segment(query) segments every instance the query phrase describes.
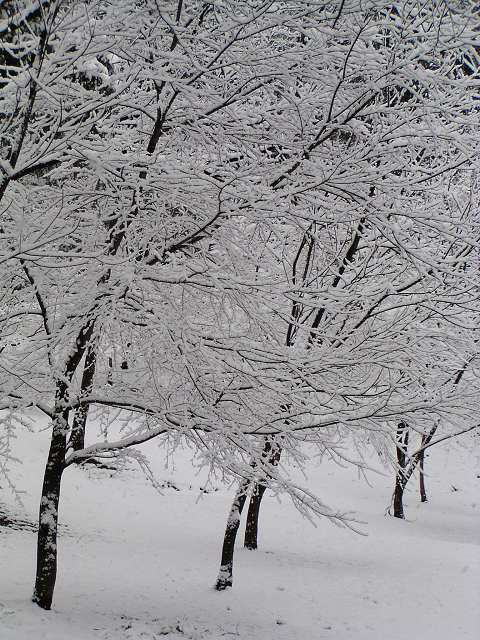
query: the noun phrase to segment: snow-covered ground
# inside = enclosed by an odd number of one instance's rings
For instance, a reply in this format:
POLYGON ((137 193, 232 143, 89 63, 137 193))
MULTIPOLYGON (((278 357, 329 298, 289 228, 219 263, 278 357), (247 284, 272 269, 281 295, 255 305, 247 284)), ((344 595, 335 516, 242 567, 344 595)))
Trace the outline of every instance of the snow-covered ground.
MULTIPOLYGON (((46 613, 30 602, 35 560, 35 532, 0 527, 0 640, 154 640, 169 639, 214 640, 238 638, 242 640, 473 640, 480 637, 480 476, 478 457, 458 448, 436 447, 428 459, 430 503, 421 505, 414 490, 406 498, 407 521, 400 521, 384 515, 391 495, 391 478, 370 474, 370 487, 351 469, 342 469, 328 462, 309 467, 309 486, 332 506, 355 510, 369 536, 363 537, 320 520, 316 529, 300 516, 288 501, 265 496, 260 526, 259 551, 244 551, 239 532, 233 589, 220 593, 213 591, 226 517, 233 490, 218 483, 218 491, 199 493, 205 477, 196 473, 189 450, 177 451, 174 468, 165 471, 163 451, 151 442, 146 451, 160 477, 173 479, 181 490, 166 489, 160 496, 137 468, 113 474, 105 470, 69 468, 65 474, 62 497, 59 569, 53 610, 46 613)), ((0 508, 27 520, 35 520, 49 433, 19 434, 16 453, 24 462, 12 468, 16 486, 23 492, 24 508, 17 506, 1 478, 0 508)))

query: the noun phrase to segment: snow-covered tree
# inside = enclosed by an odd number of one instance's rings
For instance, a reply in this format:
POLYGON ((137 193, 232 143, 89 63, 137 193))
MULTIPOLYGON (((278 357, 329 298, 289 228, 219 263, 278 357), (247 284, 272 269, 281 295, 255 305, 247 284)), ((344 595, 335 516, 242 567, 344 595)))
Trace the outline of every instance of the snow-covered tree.
POLYGON ((272 438, 292 457, 306 441, 333 452, 340 438, 374 433, 394 442, 398 422, 425 435, 437 417, 456 418, 455 429, 468 428, 478 411, 475 385, 443 393, 442 381, 476 351, 472 333, 478 282, 471 258, 478 250, 478 227, 469 202, 472 187, 465 178, 475 157, 475 78, 463 68, 475 68, 473 3, 367 2, 260 1, 178 2, 88 0, 84 3, 61 1, 6 4, 2 111, 1 282, 6 284, 2 307, 2 407, 38 407, 52 418, 52 436, 41 501, 35 602, 50 608, 56 573, 56 533, 61 479, 66 466, 91 456, 110 456, 157 436, 175 432, 203 450, 207 459, 247 485, 260 481, 289 494, 299 507, 342 523, 346 518, 288 479, 277 461, 261 455, 272 438), (127 425, 118 438, 82 446, 88 407, 121 411, 127 425))

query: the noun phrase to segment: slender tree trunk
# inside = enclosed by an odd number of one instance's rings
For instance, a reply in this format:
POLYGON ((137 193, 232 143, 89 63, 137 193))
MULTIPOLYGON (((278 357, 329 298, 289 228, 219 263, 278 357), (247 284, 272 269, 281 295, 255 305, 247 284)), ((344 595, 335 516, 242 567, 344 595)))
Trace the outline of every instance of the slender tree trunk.
POLYGON ((404 513, 403 501, 404 487, 403 481, 397 473, 394 492, 393 503, 394 517, 398 518, 403 519, 405 518, 404 513))
POLYGON ((58 510, 62 475, 64 468, 68 427, 68 409, 63 409, 67 388, 66 383, 60 383, 57 391, 56 404, 57 409, 53 418, 51 442, 45 470, 39 513, 39 526, 37 544, 37 565, 35 585, 32 600, 42 608, 47 610, 51 608, 56 578, 57 566, 57 542, 58 510))
MULTIPOLYGON (((419 463, 419 487, 421 502, 427 502, 427 498, 425 486, 424 471, 424 464, 425 452, 423 449, 418 456, 419 460, 418 465, 419 463)), ((422 447, 424 444, 424 439, 422 436, 422 447)))
POLYGON ((405 472, 409 434, 408 425, 404 422, 400 422, 397 427, 396 442, 397 463, 398 463, 396 474, 395 485, 393 500, 393 505, 394 517, 404 519, 403 495, 406 483, 405 472))
MULTIPOLYGON (((89 405, 80 405, 74 415, 69 445, 75 451, 83 449, 85 445, 85 432, 87 419, 88 415, 89 405)), ((89 395, 92 389, 96 366, 96 346, 90 343, 86 354, 81 384, 80 397, 89 395)))
POLYGON ((408 482, 418 465, 420 466, 420 491, 422 503, 427 501, 424 480, 424 465, 425 447, 430 443, 437 429, 438 424, 434 424, 430 431, 422 436, 421 445, 421 450, 416 454, 411 457, 407 465, 407 458, 408 434, 404 429, 405 423, 400 423, 397 432, 397 455, 398 465, 396 477, 395 489, 393 497, 394 515, 399 518, 403 518, 403 496, 404 490, 408 482))
POLYGON ((267 487, 262 483, 256 483, 255 487, 250 500, 247 516, 244 544, 245 548, 252 550, 256 550, 258 545, 258 526, 259 514, 261 502, 267 487))
POLYGON ((232 504, 227 521, 222 551, 221 564, 215 587, 216 590, 223 590, 232 586, 233 580, 233 562, 235 542, 240 523, 240 519, 246 499, 247 494, 250 483, 250 480, 242 480, 239 485, 232 504))
MULTIPOLYGON (((245 534, 244 545, 248 550, 256 550, 258 545, 258 525, 260 508, 263 497, 267 487, 266 482, 259 481, 255 486, 251 496, 248 510, 245 534)), ((275 466, 279 463, 282 451, 280 444, 273 439, 267 438, 265 440, 260 462, 267 460, 269 465, 275 466)))

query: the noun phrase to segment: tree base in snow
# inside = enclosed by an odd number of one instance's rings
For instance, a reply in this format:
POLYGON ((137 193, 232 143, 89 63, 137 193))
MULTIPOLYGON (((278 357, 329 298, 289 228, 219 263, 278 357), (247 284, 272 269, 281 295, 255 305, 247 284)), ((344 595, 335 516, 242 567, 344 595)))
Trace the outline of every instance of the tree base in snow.
POLYGON ((32 602, 39 606, 41 608, 47 611, 51 610, 51 600, 48 598, 46 599, 37 595, 35 592, 32 597, 32 602))
POLYGON ((222 591, 232 587, 232 581, 218 580, 217 581, 214 587, 216 591, 222 591))
POLYGON ((232 587, 233 581, 232 567, 226 567, 222 566, 220 570, 214 588, 218 591, 222 591, 232 587))
POLYGON ((256 542, 251 542, 245 541, 244 546, 247 550, 257 550, 258 547, 256 542))

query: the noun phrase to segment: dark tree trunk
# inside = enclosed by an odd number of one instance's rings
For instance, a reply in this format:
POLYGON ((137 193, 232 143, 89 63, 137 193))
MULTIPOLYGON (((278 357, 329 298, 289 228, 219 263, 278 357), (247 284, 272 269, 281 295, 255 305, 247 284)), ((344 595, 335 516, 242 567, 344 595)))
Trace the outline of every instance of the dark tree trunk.
MULTIPOLYGON (((84 448, 85 444, 85 431, 88 414, 89 404, 79 406, 74 415, 69 445, 74 451, 78 451, 84 448)), ((80 397, 89 395, 92 389, 96 366, 96 349, 94 344, 90 344, 87 350, 81 384, 80 397)))
POLYGON ((75 412, 72 425, 71 435, 69 441, 69 446, 75 451, 83 450, 85 446, 85 432, 88 413, 88 406, 82 405, 75 412))
POLYGON ((221 564, 215 587, 216 590, 223 590, 232 586, 233 580, 233 562, 235 542, 240 523, 240 519, 246 499, 250 481, 243 479, 240 483, 234 498, 227 521, 222 551, 221 564))
POLYGON ((39 525, 37 547, 37 567, 33 601, 42 608, 47 610, 51 608, 56 578, 57 566, 57 538, 58 510, 62 475, 64 468, 68 427, 68 409, 63 409, 61 403, 66 397, 66 385, 62 382, 57 393, 56 411, 53 420, 51 442, 44 477, 39 513, 39 525))
MULTIPOLYGON (((423 449, 418 456, 419 472, 419 487, 421 502, 427 502, 427 498, 425 486, 424 471, 424 466, 425 452, 423 449)), ((424 438, 422 438, 422 447, 424 443, 424 438)))
POLYGON ((394 493, 393 502, 394 517, 398 518, 403 519, 405 518, 404 513, 403 501, 404 485, 403 481, 397 474, 394 493))
POLYGON ((92 335, 94 327, 94 322, 90 321, 81 328, 76 340, 76 348, 66 363, 64 375, 61 380, 57 382, 55 397, 55 409, 53 414, 51 442, 45 470, 39 512, 39 526, 37 542, 37 566, 34 592, 32 598, 34 602, 44 609, 50 609, 52 602, 56 578, 57 564, 57 541, 58 513, 62 475, 65 467, 65 457, 67 445, 67 437, 69 429, 68 420, 69 416, 68 399, 69 385, 76 370, 81 361, 92 335))
POLYGON ((256 550, 258 545, 258 526, 259 514, 261 502, 267 487, 262 483, 257 483, 252 494, 249 505, 247 516, 244 544, 245 548, 252 550, 256 550))
MULTIPOLYGON (((250 550, 256 550, 258 545, 258 525, 260 508, 263 497, 267 487, 266 482, 258 481, 255 486, 250 499, 245 533, 244 546, 250 550)), ((272 438, 266 438, 259 463, 267 462, 268 465, 277 466, 280 460, 282 449, 280 444, 272 438)), ((252 466, 255 466, 252 462, 252 466)))
POLYGON ((397 466, 393 504, 394 517, 404 519, 403 495, 406 483, 405 470, 407 462, 407 454, 409 435, 408 425, 404 422, 400 422, 397 427, 396 442, 397 466))

